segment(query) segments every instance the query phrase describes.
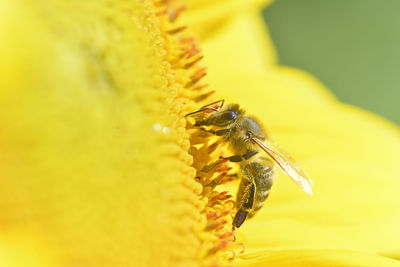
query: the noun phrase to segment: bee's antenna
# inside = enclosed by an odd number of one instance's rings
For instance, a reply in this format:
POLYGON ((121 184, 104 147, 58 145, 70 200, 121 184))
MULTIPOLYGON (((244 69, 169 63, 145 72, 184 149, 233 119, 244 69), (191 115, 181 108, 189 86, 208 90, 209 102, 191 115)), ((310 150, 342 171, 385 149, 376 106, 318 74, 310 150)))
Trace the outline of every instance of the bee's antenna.
POLYGON ((223 107, 224 103, 225 100, 223 99, 216 101, 206 105, 200 108, 203 109, 207 107, 218 103, 221 102, 221 106, 220 104, 219 109, 221 109, 223 107))
POLYGON ((203 108, 201 109, 200 109, 196 111, 186 114, 185 117, 201 112, 208 110, 211 110, 216 112, 219 111, 215 108, 203 108))
POLYGON ((189 113, 184 116, 185 117, 201 112, 208 110, 211 110, 216 112, 219 111, 215 108, 203 108, 194 112, 189 113))

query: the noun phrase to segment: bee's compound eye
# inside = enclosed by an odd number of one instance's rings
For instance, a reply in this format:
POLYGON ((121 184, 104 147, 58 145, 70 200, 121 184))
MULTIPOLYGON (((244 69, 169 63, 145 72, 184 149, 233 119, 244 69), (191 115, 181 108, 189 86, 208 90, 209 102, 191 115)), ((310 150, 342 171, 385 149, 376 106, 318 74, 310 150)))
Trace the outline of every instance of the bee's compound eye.
POLYGON ((237 112, 233 111, 223 111, 216 115, 214 119, 213 120, 213 124, 219 126, 224 126, 228 125, 233 122, 237 119, 237 112))
POLYGON ((225 121, 231 121, 236 119, 237 117, 237 113, 232 111, 228 111, 223 114, 221 119, 225 121))

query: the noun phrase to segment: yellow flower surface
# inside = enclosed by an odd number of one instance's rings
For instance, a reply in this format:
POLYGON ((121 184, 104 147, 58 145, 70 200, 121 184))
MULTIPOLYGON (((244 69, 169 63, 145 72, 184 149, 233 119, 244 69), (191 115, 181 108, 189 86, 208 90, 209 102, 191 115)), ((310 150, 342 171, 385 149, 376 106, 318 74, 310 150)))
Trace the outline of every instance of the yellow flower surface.
MULTIPOLYGON (((176 19, 173 10, 180 10, 181 3, 124 0, 50 1, 0 0, 0 245, 0 266, 228 266, 400 266, 400 206, 400 187, 398 163, 400 159, 400 140, 398 128, 376 116, 339 102, 316 80, 301 71, 277 66, 277 57, 258 11, 264 1, 188 1, 186 11, 176 19), (273 138, 289 152, 314 180, 314 197, 304 194, 280 172, 269 200, 255 217, 247 221, 233 234, 230 230, 233 211, 230 201, 235 192, 225 192, 210 175, 201 172, 219 150, 219 143, 207 144, 208 137, 201 136, 183 117, 186 113, 219 98, 238 103, 265 123, 273 138), (197 33, 205 58, 198 64, 197 42, 180 27, 185 25, 197 33), (206 66, 208 75, 203 82, 204 71, 202 66, 206 66), (247 249, 241 253, 242 242, 247 249)), ((226 188, 236 188, 236 181, 226 183, 226 188)), ((219 167, 218 171, 235 166, 226 164, 219 167)))
POLYGON ((289 151, 314 180, 314 196, 310 197, 302 192, 281 173, 277 179, 271 195, 264 208, 252 219, 239 229, 236 235, 239 240, 248 246, 247 254, 234 263, 241 266, 399 266, 400 262, 393 259, 400 259, 400 217, 399 196, 400 188, 398 163, 400 159, 400 138, 398 128, 376 116, 339 102, 316 80, 301 71, 277 65, 272 46, 265 33, 261 34, 265 29, 260 15, 251 8, 230 17, 214 31, 219 34, 203 35, 203 46, 210 72, 211 84, 230 102, 238 102, 252 114, 256 114, 266 125, 274 139, 289 151), (260 41, 260 35, 266 39, 260 41))

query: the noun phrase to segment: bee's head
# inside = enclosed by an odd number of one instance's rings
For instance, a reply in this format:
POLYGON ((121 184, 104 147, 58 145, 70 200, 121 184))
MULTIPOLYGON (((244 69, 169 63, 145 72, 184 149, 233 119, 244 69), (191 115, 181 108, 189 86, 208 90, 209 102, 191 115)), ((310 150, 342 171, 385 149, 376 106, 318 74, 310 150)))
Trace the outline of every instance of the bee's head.
POLYGON ((236 121, 238 117, 243 111, 241 110, 240 109, 238 104, 229 104, 223 109, 219 111, 212 113, 207 120, 208 122, 207 124, 221 127, 225 127, 228 126, 236 121))

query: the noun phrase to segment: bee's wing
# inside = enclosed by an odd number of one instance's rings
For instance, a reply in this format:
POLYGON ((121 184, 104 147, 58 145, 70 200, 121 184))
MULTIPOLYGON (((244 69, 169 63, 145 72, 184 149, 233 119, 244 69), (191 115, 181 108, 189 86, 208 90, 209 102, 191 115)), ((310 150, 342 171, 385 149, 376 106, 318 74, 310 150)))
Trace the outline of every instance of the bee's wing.
POLYGON ((256 144, 270 156, 277 164, 281 170, 285 173, 305 192, 310 195, 312 195, 312 191, 311 187, 312 183, 311 179, 307 177, 307 176, 287 153, 283 149, 279 147, 279 145, 272 141, 267 139, 262 141, 258 138, 252 137, 252 141, 256 144))

